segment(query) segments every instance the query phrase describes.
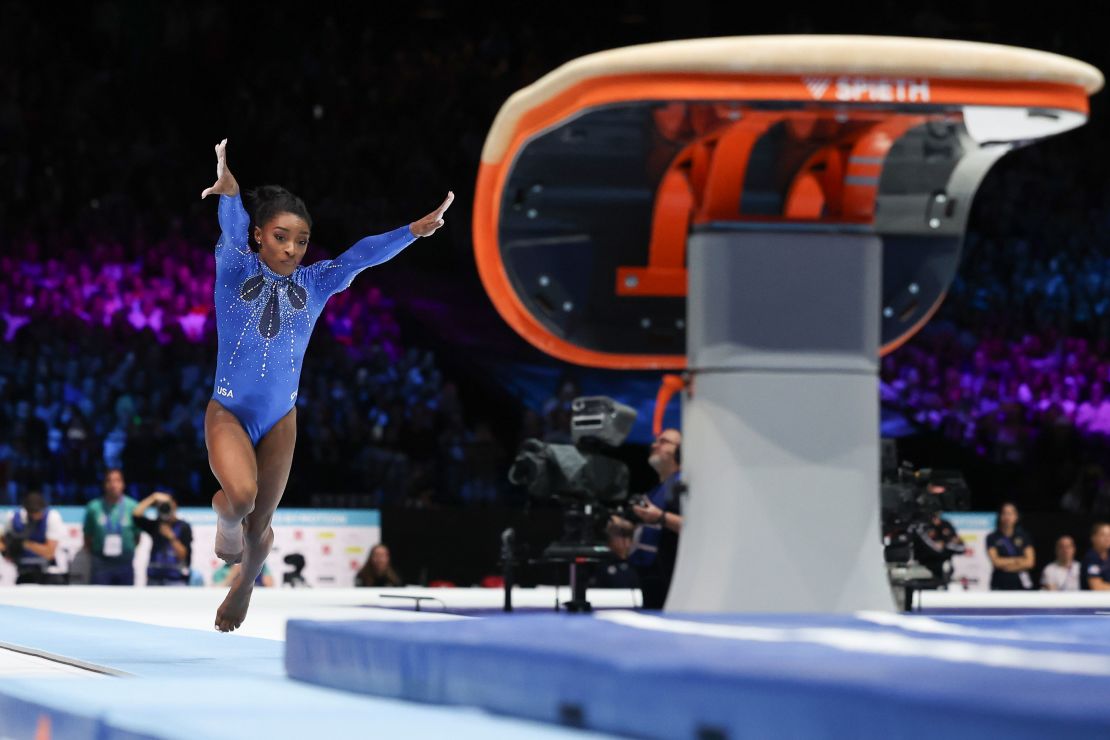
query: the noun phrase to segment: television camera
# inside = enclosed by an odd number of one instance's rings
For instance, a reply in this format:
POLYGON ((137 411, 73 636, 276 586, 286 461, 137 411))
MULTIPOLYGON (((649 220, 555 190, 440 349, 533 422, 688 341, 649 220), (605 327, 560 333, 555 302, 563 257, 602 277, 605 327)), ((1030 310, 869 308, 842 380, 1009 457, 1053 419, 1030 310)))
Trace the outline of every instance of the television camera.
POLYGON ((966 550, 955 529, 941 517, 942 512, 968 510, 970 503, 970 492, 961 474, 953 470, 915 469, 909 462, 895 468, 884 467, 881 495, 882 527, 885 558, 892 585, 897 593, 904 588, 907 600, 912 590, 946 586, 951 576, 951 558, 966 550))
POLYGON ((524 488, 532 500, 555 500, 563 509, 562 535, 544 550, 539 563, 570 563, 573 598, 566 606, 571 611, 589 611, 590 607, 585 598, 586 579, 578 568, 607 560, 612 555, 607 543, 606 527, 612 514, 626 514, 629 495, 629 472, 626 464, 610 455, 627 439, 637 416, 635 409, 604 396, 578 397, 571 402, 571 436, 573 444, 553 444, 529 438, 522 445, 509 470, 509 481, 524 488))

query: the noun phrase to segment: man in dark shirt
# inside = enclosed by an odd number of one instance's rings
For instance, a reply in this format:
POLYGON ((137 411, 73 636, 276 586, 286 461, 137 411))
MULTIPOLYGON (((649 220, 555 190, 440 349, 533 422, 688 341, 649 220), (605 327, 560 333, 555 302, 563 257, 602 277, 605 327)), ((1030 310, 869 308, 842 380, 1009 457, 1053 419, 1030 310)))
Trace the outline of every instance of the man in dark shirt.
POLYGON ((1093 525, 1091 532, 1091 547, 1081 563, 1080 572, 1081 589, 1103 591, 1110 590, 1110 523, 1099 522, 1093 525))
POLYGON ((190 574, 192 533, 190 524, 176 517, 176 502, 168 493, 154 492, 138 504, 133 511, 133 519, 135 527, 151 536, 152 540, 151 552, 147 570, 147 585, 153 586, 166 585, 188 585, 190 574), (144 516, 151 506, 157 506, 157 518, 151 519, 144 516))
POLYGON ((669 589, 677 552, 678 540, 683 524, 681 512, 681 433, 675 429, 664 429, 652 444, 648 462, 658 475, 660 483, 646 495, 633 500, 632 512, 642 524, 636 525, 620 517, 613 517, 610 527, 633 534, 633 549, 628 561, 636 570, 641 587, 643 607, 651 609, 662 609, 669 589))
POLYGON ((916 535, 914 554, 917 560, 932 572, 934 577, 945 583, 949 580, 945 569, 945 564, 950 562, 952 555, 964 553, 965 547, 954 526, 936 511, 930 520, 910 529, 916 535))

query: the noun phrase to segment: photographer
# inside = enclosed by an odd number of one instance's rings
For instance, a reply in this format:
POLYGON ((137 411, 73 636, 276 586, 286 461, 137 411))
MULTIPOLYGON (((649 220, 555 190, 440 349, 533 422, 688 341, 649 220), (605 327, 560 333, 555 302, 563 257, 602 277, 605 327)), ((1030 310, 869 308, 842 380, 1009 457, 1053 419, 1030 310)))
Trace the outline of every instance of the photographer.
POLYGON ((637 525, 619 516, 613 516, 609 526, 633 535, 633 551, 628 559, 639 576, 643 598, 643 607, 651 609, 663 609, 673 572, 679 537, 683 524, 679 492, 681 473, 681 433, 675 429, 664 429, 652 444, 648 462, 659 477, 660 483, 646 495, 633 501, 632 513, 642 523, 637 525))
POLYGON ((61 582, 56 574, 48 573, 48 569, 55 564, 55 555, 59 541, 64 532, 63 522, 59 513, 48 508, 44 497, 38 491, 31 491, 24 498, 22 509, 9 512, 0 535, 0 554, 18 567, 17 584, 35 583, 40 584, 61 582))
POLYGON ((192 533, 190 524, 176 517, 177 508, 175 500, 168 493, 155 492, 138 503, 132 513, 135 527, 151 536, 152 544, 147 572, 147 586, 184 586, 189 584, 191 556, 192 533), (145 515, 150 506, 157 506, 157 519, 149 519, 145 515))

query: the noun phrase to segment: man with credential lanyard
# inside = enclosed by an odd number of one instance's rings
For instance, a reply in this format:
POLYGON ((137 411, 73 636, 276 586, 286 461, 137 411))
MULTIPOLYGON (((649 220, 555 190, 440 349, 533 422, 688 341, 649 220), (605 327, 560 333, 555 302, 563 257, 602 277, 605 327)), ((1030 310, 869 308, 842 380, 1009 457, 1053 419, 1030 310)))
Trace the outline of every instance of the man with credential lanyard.
POLYGON ((134 500, 124 496, 125 481, 121 470, 114 468, 107 471, 104 481, 104 496, 89 502, 86 507, 84 523, 85 548, 89 550, 91 563, 90 585, 123 585, 130 586, 134 584, 133 558, 138 531, 134 524, 132 515, 136 504, 134 500))

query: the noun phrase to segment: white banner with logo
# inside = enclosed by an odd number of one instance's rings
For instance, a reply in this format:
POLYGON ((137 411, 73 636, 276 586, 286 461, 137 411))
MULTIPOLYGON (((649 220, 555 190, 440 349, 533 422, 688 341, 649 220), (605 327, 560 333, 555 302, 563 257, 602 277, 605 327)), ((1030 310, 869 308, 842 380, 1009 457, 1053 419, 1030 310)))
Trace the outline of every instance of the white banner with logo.
MULTIPOLYGON (((266 563, 277 587, 283 584, 284 576, 294 569, 284 561, 288 556, 301 555, 305 564, 301 574, 310 587, 348 587, 353 585, 354 575, 366 561, 370 549, 381 540, 380 512, 373 510, 317 509, 279 509, 273 516, 274 548, 266 563)), ((216 515, 210 508, 180 507, 177 515, 191 525, 193 536, 191 565, 197 585, 212 585, 212 574, 223 564, 214 555, 216 515)), ((57 552, 58 569, 65 572, 78 556, 83 546, 84 507, 76 506, 51 507, 61 515, 66 530, 57 552)), ((144 585, 152 538, 142 533, 134 557, 137 585, 144 585)), ((16 568, 6 560, 0 560, 0 585, 13 585, 16 579, 16 568)), ((10 507, 0 507, 0 515, 6 519, 10 507)))
POLYGON ((986 542, 987 537, 996 527, 996 514, 992 512, 947 512, 941 515, 952 524, 965 545, 965 553, 952 558, 953 572, 949 590, 989 591, 992 568, 987 551, 986 542))

